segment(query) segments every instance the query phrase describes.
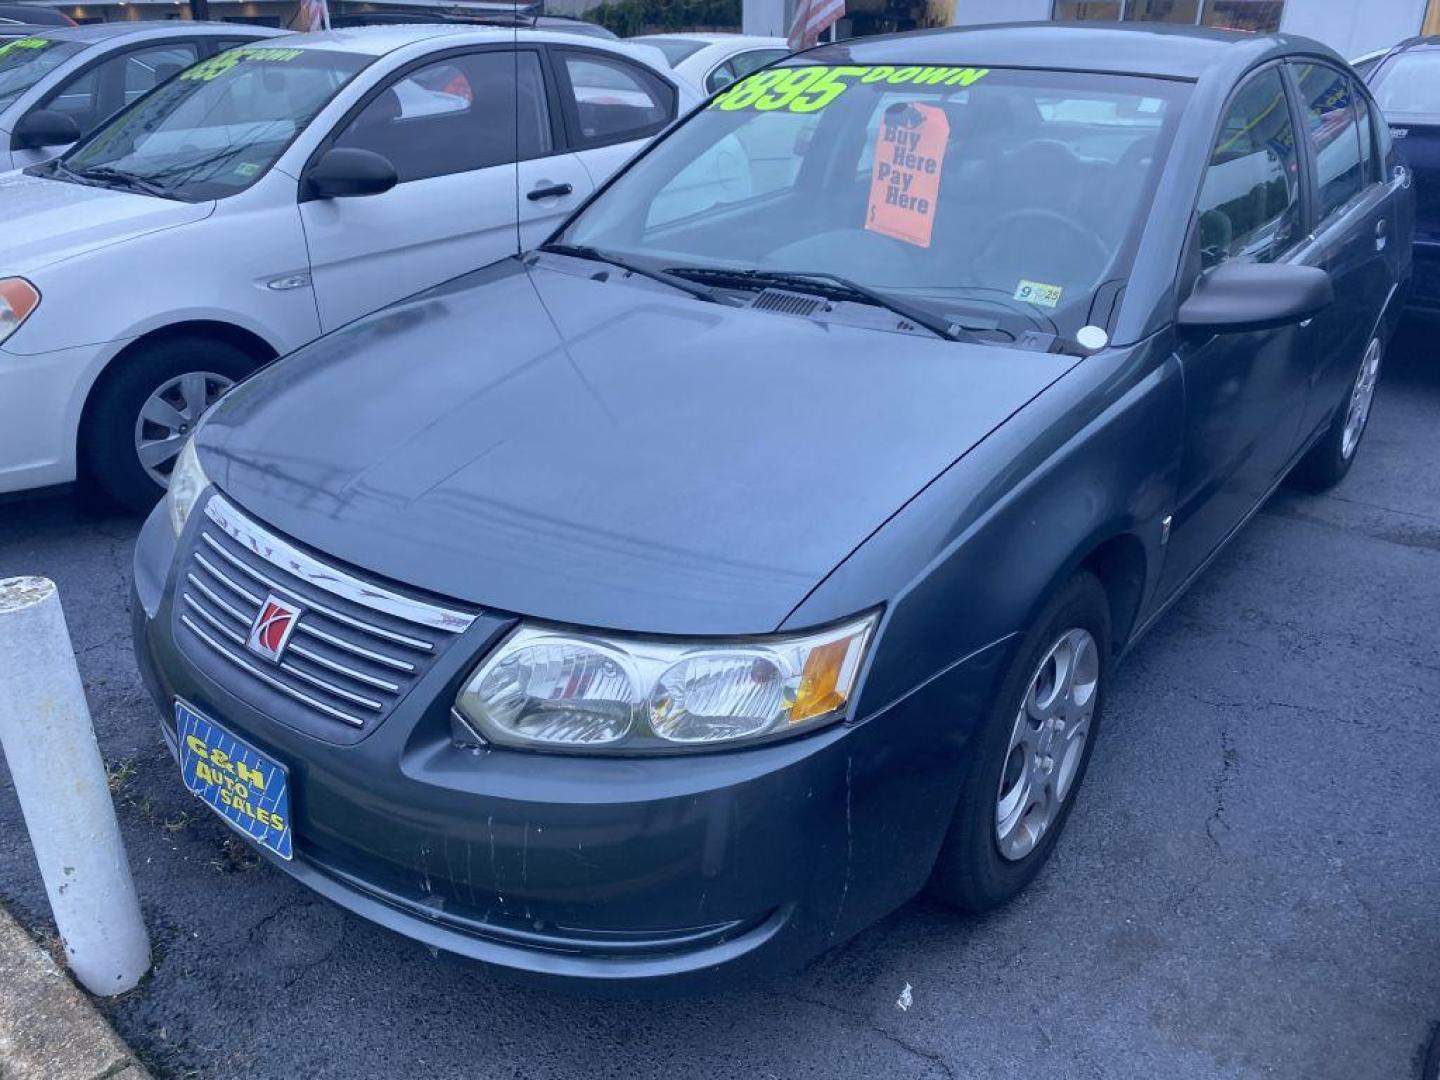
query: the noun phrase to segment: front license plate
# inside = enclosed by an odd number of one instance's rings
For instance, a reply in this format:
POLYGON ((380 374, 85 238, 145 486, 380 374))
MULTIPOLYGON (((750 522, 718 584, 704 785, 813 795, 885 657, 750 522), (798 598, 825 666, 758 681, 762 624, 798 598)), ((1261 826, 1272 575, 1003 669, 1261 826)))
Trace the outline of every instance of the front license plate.
POLYGON ((287 769, 177 698, 175 705, 181 771, 186 787, 244 835, 288 861, 293 855, 287 769))

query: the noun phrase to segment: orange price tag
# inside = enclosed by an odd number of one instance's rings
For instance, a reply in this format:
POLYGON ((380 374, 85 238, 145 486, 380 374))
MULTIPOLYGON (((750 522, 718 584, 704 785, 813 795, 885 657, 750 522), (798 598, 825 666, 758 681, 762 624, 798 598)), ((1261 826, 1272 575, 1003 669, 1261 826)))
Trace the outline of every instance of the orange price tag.
POLYGON ((919 247, 930 247, 937 200, 949 130, 948 118, 940 106, 899 102, 887 109, 877 136, 865 228, 919 247))

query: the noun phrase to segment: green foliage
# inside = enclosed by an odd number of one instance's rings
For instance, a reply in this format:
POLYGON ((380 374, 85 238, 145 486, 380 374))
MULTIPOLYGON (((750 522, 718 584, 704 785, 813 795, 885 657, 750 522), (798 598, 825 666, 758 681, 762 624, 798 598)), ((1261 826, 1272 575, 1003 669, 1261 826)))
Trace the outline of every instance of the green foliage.
POLYGON ((587 12, 585 18, 606 27, 623 38, 644 33, 710 30, 739 30, 742 21, 741 0, 606 0, 597 7, 587 12))

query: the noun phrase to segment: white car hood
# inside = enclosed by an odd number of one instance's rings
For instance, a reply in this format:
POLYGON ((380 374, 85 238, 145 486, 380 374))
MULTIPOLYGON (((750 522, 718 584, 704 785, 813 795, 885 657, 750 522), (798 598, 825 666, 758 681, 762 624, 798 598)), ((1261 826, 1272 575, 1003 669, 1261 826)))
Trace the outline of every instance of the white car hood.
POLYGON ((188 203, 31 176, 19 171, 0 174, 0 272, 25 274, 67 259, 147 234, 202 220, 213 212, 214 202, 188 203))

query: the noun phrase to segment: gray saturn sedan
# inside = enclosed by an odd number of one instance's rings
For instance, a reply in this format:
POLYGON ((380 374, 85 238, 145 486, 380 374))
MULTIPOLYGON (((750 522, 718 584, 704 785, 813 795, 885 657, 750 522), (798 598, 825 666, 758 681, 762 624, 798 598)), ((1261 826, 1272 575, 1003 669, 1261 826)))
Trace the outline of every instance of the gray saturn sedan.
POLYGON ((1339 57, 1311 40, 1188 30, 1035 24, 824 45, 735 83, 653 143, 537 250, 492 264, 360 320, 271 365, 225 397, 194 434, 135 552, 136 650, 185 785, 282 870, 349 910, 436 948, 530 975, 615 987, 735 979, 798 964, 861 930, 926 887, 968 912, 1002 905, 1032 880, 1055 849, 1098 739, 1115 665, 1285 477, 1316 488, 1340 482, 1356 457, 1409 270, 1415 196, 1369 93, 1339 57))

